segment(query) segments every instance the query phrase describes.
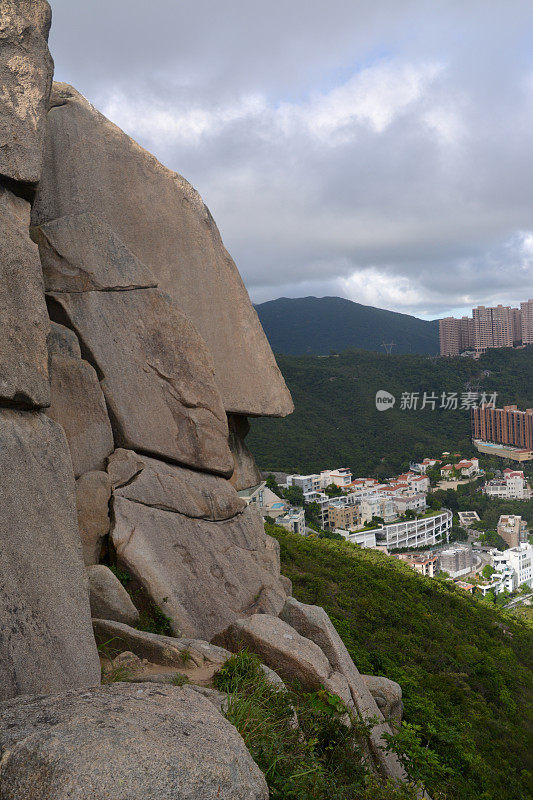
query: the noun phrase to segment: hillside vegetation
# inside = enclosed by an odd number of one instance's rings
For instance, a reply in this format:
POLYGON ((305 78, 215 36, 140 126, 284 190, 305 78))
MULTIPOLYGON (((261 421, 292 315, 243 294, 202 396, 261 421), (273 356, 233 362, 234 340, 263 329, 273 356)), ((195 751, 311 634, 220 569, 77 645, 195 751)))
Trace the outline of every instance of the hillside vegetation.
POLYGON ((360 672, 386 676, 400 683, 404 692, 405 724, 398 740, 414 763, 427 764, 423 779, 434 800, 523 800, 531 795, 531 710, 532 688, 531 655, 533 651, 532 629, 524 621, 472 597, 445 580, 423 578, 401 562, 376 551, 364 550, 343 542, 300 537, 267 524, 267 531, 281 543, 282 572, 293 581, 293 595, 303 602, 321 605, 328 612, 360 672))
POLYGON ((280 298, 257 305, 256 311, 274 352, 286 354, 328 354, 332 351, 340 352, 352 347, 385 353, 383 343, 394 343, 393 353, 415 353, 435 355, 439 352, 438 321, 427 321, 408 315, 364 305, 339 297, 280 298))
POLYGON ((533 347, 518 350, 493 350, 478 360, 457 357, 445 359, 411 355, 398 356, 350 350, 337 356, 278 356, 278 363, 292 394, 295 405, 295 412, 286 419, 253 419, 248 443, 260 467, 266 470, 298 471, 306 473, 339 465, 350 467, 355 474, 387 477, 408 466, 409 459, 439 454, 445 450, 467 454, 474 452, 470 439, 470 411, 463 410, 430 409, 400 410, 402 392, 435 393, 440 398, 441 393, 475 391, 498 392, 498 405, 515 402, 521 409, 533 405, 533 347), (383 389, 396 396, 396 405, 389 411, 377 411, 375 404, 376 392, 383 389))

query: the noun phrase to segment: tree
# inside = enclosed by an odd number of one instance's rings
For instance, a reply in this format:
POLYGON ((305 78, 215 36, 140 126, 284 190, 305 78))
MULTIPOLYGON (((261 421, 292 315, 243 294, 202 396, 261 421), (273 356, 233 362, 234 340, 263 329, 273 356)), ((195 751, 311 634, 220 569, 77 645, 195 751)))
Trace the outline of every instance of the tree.
POLYGON ((283 495, 286 500, 293 506, 297 506, 304 507, 304 497, 302 488, 298 486, 291 486, 284 490, 283 491, 283 495))
POLYGON ((487 580, 491 580, 490 579, 496 570, 490 565, 488 564, 483 567, 482 572, 483 577, 487 580))
POLYGON ((270 473, 266 479, 266 486, 273 492, 277 495, 281 497, 281 491, 279 486, 273 474, 270 473))
POLYGON ((325 488, 324 491, 329 497, 338 497, 344 494, 343 490, 337 485, 332 483, 325 488))

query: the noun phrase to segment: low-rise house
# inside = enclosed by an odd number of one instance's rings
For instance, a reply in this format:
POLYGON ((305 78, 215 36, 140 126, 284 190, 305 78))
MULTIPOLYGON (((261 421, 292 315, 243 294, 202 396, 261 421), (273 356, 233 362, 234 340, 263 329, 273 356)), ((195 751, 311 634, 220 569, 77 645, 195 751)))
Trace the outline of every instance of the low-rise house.
POLYGON ((506 543, 511 547, 517 547, 523 542, 527 540, 527 523, 518 515, 501 515, 497 527, 497 532, 506 543))
POLYGON ((438 556, 431 554, 404 553, 402 554, 398 554, 396 557, 405 562, 421 575, 434 578, 438 571, 438 556))
POLYGON ((483 492, 488 496, 500 499, 509 499, 526 500, 531 498, 532 494, 531 490, 523 471, 512 470, 508 468, 504 470, 502 478, 494 479, 486 482, 483 488, 483 492))
POLYGON ((306 527, 305 522, 305 514, 303 508, 290 508, 286 513, 276 519, 276 524, 284 527, 290 531, 304 536, 306 527))
POLYGON ((454 480, 454 467, 450 464, 445 464, 440 470, 441 477, 447 480, 454 480))
POLYGON ((428 469, 430 469, 442 462, 438 459, 434 459, 426 458, 422 460, 424 461, 418 463, 416 462, 410 464, 410 470, 424 475, 426 474, 428 469))
POLYGON ((464 477, 468 478, 473 477, 479 473, 479 461, 477 458, 473 458, 470 460, 462 460, 455 465, 455 469, 464 477))
POLYGON ((467 592, 471 594, 473 594, 475 589, 475 584, 466 583, 466 582, 460 580, 456 580, 455 582, 454 580, 455 585, 467 592))

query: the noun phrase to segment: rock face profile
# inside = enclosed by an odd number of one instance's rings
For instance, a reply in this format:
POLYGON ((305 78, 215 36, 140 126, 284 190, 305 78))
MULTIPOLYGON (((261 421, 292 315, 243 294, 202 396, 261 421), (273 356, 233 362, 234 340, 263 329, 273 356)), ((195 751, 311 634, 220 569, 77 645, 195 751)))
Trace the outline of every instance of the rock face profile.
POLYGON ((151 270, 160 288, 171 296, 177 308, 186 314, 206 343, 214 364, 216 382, 226 411, 244 415, 284 416, 292 411, 292 402, 235 264, 225 249, 214 220, 198 194, 183 177, 170 171, 91 106, 77 91, 59 83, 52 97, 43 176, 33 209, 33 224, 37 226, 64 218, 91 213, 117 236, 138 260, 151 270))
POLYGON ((184 178, 168 170, 92 107, 75 89, 60 83, 51 91, 53 66, 47 45, 51 9, 45 0, 0 0, 0 455, 2 553, 0 557, 0 800, 84 800, 89 797, 122 800, 268 800, 267 784, 236 729, 223 716, 229 701, 197 678, 195 688, 172 686, 184 678, 174 672, 190 663, 211 681, 231 651, 247 646, 262 656, 271 681, 298 680, 310 689, 325 686, 361 716, 380 720, 372 740, 376 770, 388 777, 404 778, 394 756, 379 754, 380 735, 389 730, 380 709, 397 724, 401 716, 401 690, 394 682, 360 676, 324 611, 290 599, 291 583, 280 575, 279 544, 265 533, 262 517, 237 493, 260 483, 260 474, 245 441, 251 415, 284 416, 292 411, 292 401, 242 281, 201 198, 184 178), (137 682, 101 686, 99 643, 106 682, 113 670, 133 662, 157 670, 131 678, 137 682))

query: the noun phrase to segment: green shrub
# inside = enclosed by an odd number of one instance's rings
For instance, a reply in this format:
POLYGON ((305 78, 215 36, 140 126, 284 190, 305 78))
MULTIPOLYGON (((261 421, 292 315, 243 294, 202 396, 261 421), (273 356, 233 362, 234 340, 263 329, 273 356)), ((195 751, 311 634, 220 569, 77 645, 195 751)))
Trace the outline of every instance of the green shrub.
POLYGON ((215 678, 215 685, 230 696, 226 717, 237 728, 253 758, 265 775, 272 800, 414 800, 416 793, 412 786, 398 788, 387 782, 378 780, 365 764, 364 749, 361 744, 368 736, 368 728, 353 718, 351 727, 345 724, 347 709, 339 698, 323 689, 316 692, 306 692, 297 687, 284 691, 269 682, 261 668, 260 660, 254 655, 243 650, 226 662, 215 678), (295 713, 299 724, 295 726, 295 713))
POLYGON ((531 779, 531 752, 530 745, 532 688, 531 654, 533 650, 532 630, 522 618, 462 592, 452 582, 424 578, 400 561, 373 550, 358 549, 348 543, 301 537, 271 525, 265 529, 280 542, 283 573, 292 580, 294 596, 300 601, 324 606, 361 673, 383 675, 402 685, 406 724, 392 745, 405 762, 413 778, 423 780, 431 796, 453 800, 526 800, 531 779))

